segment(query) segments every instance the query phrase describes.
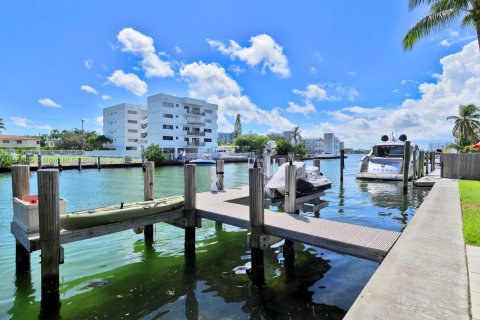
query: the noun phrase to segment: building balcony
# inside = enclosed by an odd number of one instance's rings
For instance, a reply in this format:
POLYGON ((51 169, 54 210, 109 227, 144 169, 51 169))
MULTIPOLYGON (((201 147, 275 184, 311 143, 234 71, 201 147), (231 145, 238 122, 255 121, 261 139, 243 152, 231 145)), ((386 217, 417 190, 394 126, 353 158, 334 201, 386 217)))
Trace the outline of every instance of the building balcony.
POLYGON ((205 143, 203 142, 187 142, 187 146, 191 147, 192 146, 201 147, 205 146, 205 143))
POLYGON ((146 138, 148 135, 148 133, 141 133, 141 136, 142 138, 146 138))
POLYGON ((147 144, 147 139, 139 139, 138 142, 140 144, 147 144))
POLYGON ((141 124, 141 128, 143 129, 147 128, 148 124, 147 126, 147 123, 143 123, 145 124, 141 124))
POLYGON ((205 116, 205 112, 195 111, 191 110, 187 110, 187 114, 190 115, 205 116))
POLYGON ((187 124, 190 125, 201 126, 205 126, 205 122, 191 120, 187 120, 187 124))
POLYGON ((193 131, 187 131, 185 132, 187 136, 205 136, 205 132, 193 131))

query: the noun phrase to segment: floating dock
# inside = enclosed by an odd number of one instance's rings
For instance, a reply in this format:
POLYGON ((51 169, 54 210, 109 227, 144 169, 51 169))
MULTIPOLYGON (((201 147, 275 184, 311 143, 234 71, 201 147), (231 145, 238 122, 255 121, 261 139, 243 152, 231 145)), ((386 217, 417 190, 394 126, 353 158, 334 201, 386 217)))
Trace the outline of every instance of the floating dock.
POLYGON ((433 187, 436 182, 441 179, 440 172, 441 174, 440 169, 436 169, 424 176, 418 179, 413 181, 413 185, 416 187, 433 187))

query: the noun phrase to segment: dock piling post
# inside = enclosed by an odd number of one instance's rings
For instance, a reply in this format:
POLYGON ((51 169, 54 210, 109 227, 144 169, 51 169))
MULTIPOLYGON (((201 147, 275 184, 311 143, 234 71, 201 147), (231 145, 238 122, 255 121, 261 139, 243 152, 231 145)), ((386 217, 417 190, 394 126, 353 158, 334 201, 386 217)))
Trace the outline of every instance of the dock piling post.
MULTIPOLYGON (((154 199, 154 175, 155 163, 152 161, 145 162, 144 185, 144 200, 149 201, 154 199)), ((154 236, 153 225, 145 225, 144 228, 144 237, 145 245, 150 246, 153 244, 154 236)))
POLYGON ((184 167, 184 204, 185 216, 187 221, 187 225, 185 229, 185 241, 184 246, 186 255, 191 255, 195 254, 195 237, 196 215, 196 164, 186 164, 184 167))
MULTIPOLYGON (((298 214, 298 211, 296 209, 296 175, 297 167, 291 163, 285 167, 285 203, 284 208, 286 213, 293 214, 298 214)), ((295 262, 295 257, 294 242, 290 240, 285 239, 283 250, 283 254, 285 261, 285 265, 287 269, 292 270, 295 262)))
POLYGON ((251 258, 251 276, 252 282, 256 285, 263 285, 265 282, 264 267, 264 256, 263 251, 260 245, 260 238, 264 232, 264 181, 263 170, 255 165, 254 167, 249 169, 249 178, 250 214, 250 236, 251 258))
MULTIPOLYGON (((218 191, 223 191, 224 189, 224 160, 217 160, 216 163, 216 171, 218 182, 217 188, 218 186, 218 191)), ((222 225, 224 225, 220 222, 215 222, 215 228, 217 231, 221 231, 222 229, 222 225)))
POLYGON ((431 170, 429 171, 433 172, 435 169, 435 152, 431 152, 430 155, 430 162, 431 168, 430 168, 431 170))
POLYGON ((425 174, 428 175, 429 171, 429 164, 430 156, 430 152, 426 151, 425 160, 425 174))
POLYGON ((38 171, 39 223, 41 247, 41 289, 42 305, 57 305, 59 301, 59 275, 60 253, 60 235, 59 216, 60 212, 59 207, 59 171, 55 169, 43 169, 38 171))
POLYGON ((42 168, 42 155, 40 154, 38 154, 37 161, 37 170, 43 169, 42 168))
POLYGON ((344 160, 345 152, 344 148, 341 148, 340 151, 340 183, 343 183, 344 171, 344 160))
POLYGON ((415 149, 415 147, 412 154, 412 157, 413 173, 412 180, 416 180, 417 178, 417 153, 415 149))
POLYGON ((318 167, 318 171, 320 174, 321 170, 320 163, 320 159, 313 159, 313 166, 318 167))
POLYGON ((101 169, 101 163, 100 156, 97 156, 97 169, 101 169))
POLYGON ((422 150, 420 151, 419 152, 419 164, 418 177, 420 178, 424 176, 424 168, 425 154, 423 150, 422 150))
MULTIPOLYGON (((12 193, 13 197, 19 197, 31 194, 30 193, 30 169, 29 165, 11 165, 12 177, 12 193)), ((16 240, 16 272, 21 273, 30 272, 30 254, 18 240, 16 240)))
POLYGON ((407 191, 408 187, 409 173, 410 159, 410 155, 411 149, 410 151, 411 142, 409 141, 405 141, 404 149, 404 153, 403 172, 403 191, 407 191))
POLYGON ((82 168, 81 161, 81 157, 79 157, 78 160, 78 170, 80 170, 81 172, 82 168))

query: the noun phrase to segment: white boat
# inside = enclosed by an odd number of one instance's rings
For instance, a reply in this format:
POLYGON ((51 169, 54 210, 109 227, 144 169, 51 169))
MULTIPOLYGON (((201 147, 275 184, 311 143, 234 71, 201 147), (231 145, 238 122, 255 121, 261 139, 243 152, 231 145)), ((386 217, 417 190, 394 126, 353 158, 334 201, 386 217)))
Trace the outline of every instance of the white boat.
MULTIPOLYGON (((297 193, 302 194, 314 193, 331 187, 332 182, 324 177, 319 171, 319 167, 306 167, 306 162, 293 162, 297 169, 297 193)), ((277 171, 272 177, 267 184, 266 187, 273 195, 285 196, 285 169, 288 163, 285 163, 280 166, 277 171)))
POLYGON ((210 155, 206 154, 205 154, 200 158, 189 161, 190 164, 203 165, 211 166, 212 165, 216 165, 216 161, 212 159, 211 159, 210 155))
MULTIPOLYGON (((381 142, 374 145, 370 153, 361 159, 356 177, 360 179, 389 180, 399 181, 403 180, 403 172, 404 152, 405 142, 407 139, 406 135, 401 134, 398 139, 392 138, 390 141, 387 135, 382 136, 381 142)), ((410 158, 408 178, 413 178, 413 161, 410 158)), ((415 146, 411 146, 410 154, 414 154, 415 146)))

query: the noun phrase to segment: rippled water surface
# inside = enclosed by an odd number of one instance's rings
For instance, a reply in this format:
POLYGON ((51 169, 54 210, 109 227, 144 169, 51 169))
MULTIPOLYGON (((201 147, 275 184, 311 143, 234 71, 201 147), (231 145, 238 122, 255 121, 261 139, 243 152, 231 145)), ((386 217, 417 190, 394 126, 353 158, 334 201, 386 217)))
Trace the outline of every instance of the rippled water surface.
MULTIPOLYGON (((142 234, 138 235, 128 231, 65 245, 65 263, 60 267, 62 304, 60 312, 63 319, 161 319, 341 319, 376 269, 377 263, 297 243, 294 275, 287 273, 282 263, 281 245, 265 251, 267 287, 260 293, 251 285, 247 273, 250 259, 245 230, 224 225, 222 230, 216 230, 213 222, 204 220, 202 229, 197 229, 197 252, 195 261, 186 261, 183 252, 184 230, 163 223, 155 225, 155 243, 153 249, 145 249, 142 234)), ((403 229, 430 189, 410 189, 408 194, 402 195, 402 183, 355 181, 355 172, 361 156, 353 155, 346 159, 345 184, 339 185, 339 160, 321 160, 322 172, 334 183, 323 198, 330 202, 330 206, 320 211, 320 218, 399 231, 403 229)), ((40 275, 39 252, 32 253, 32 276, 15 278, 15 241, 9 230, 12 214, 10 174, 0 174, 0 264, 2 271, 0 286, 0 319, 37 319, 40 312, 40 275)), ((60 172, 60 195, 67 199, 69 211, 91 208, 143 199, 143 175, 140 168, 60 172)), ((155 197, 183 194, 183 167, 161 167, 155 171, 155 197)), ((241 186, 248 183, 247 164, 225 164, 225 187, 241 186)), ((200 191, 208 191, 209 167, 197 167, 197 185, 200 191)), ((36 193, 36 173, 31 174, 31 193, 36 193)))

